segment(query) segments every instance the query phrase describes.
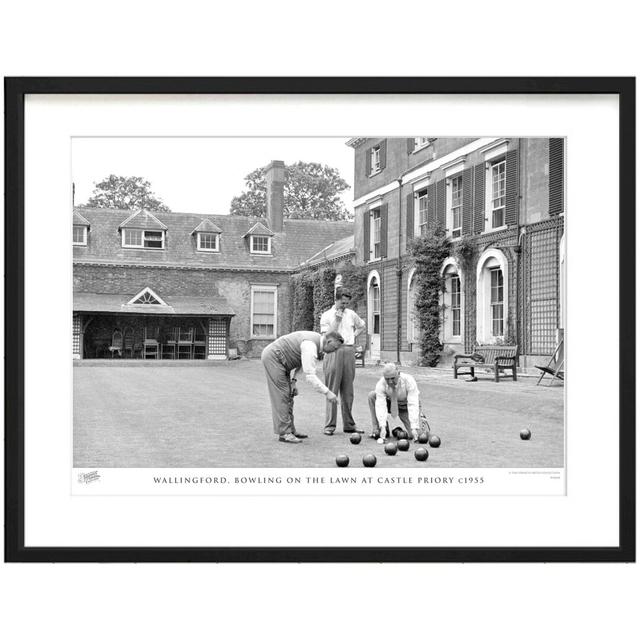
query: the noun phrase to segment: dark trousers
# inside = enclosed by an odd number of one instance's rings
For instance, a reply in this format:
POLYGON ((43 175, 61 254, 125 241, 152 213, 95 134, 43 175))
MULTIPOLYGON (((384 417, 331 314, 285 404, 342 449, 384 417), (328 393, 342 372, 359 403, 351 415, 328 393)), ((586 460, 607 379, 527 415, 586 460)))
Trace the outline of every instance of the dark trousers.
POLYGON ((265 370, 272 411, 273 429, 275 434, 282 435, 295 432, 293 417, 293 399, 290 378, 290 372, 281 361, 281 355, 269 345, 263 350, 261 358, 265 370))
MULTIPOLYGON (((355 422, 352 416, 352 408, 354 395, 353 386, 355 375, 355 355, 354 346, 343 346, 333 352, 325 354, 323 365, 325 384, 340 400, 343 429, 352 431, 355 427, 355 422)), ((337 424, 337 405, 327 401, 326 406, 326 416, 324 428, 335 429, 337 424)))
MULTIPOLYGON (((398 401, 398 416, 404 425, 408 435, 411 434, 411 424, 409 418, 407 402, 398 401)), ((380 428, 378 424, 375 407, 376 397, 376 391, 371 391, 368 395, 368 402, 370 410, 373 433, 377 432, 380 428)), ((388 396, 386 399, 388 413, 391 409, 391 400, 388 396)), ((386 426, 386 435, 390 436, 388 423, 386 426)), ((393 435, 397 437, 396 431, 399 429, 396 428, 393 435)))

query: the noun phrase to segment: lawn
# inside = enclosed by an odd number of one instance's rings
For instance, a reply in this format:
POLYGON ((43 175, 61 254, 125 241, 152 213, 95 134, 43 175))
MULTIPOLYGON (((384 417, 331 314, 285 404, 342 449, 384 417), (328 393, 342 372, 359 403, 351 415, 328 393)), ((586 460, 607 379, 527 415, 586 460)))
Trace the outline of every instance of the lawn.
POLYGON ((336 455, 346 453, 351 459, 351 466, 362 466, 361 459, 367 452, 376 454, 379 467, 413 467, 417 466, 471 468, 504 467, 527 468, 564 466, 563 386, 536 386, 534 378, 493 382, 490 375, 481 375, 475 384, 462 379, 454 380, 451 373, 419 368, 406 369, 418 380, 423 407, 434 433, 442 438, 441 448, 431 450, 427 463, 416 462, 413 453, 417 445, 392 457, 385 455, 382 446, 367 438, 371 426, 366 396, 382 373, 380 367, 357 368, 353 413, 356 423, 367 432, 360 445, 352 445, 339 426, 335 436, 323 436, 324 399, 304 382, 299 383, 300 394, 295 401, 296 428, 311 437, 297 445, 279 443, 272 431, 271 413, 263 369, 259 359, 212 363, 155 363, 131 364, 118 362, 82 363, 74 367, 74 467, 182 467, 186 468, 287 467, 334 467, 336 455), (519 431, 526 426, 533 434, 530 441, 520 440, 519 431))

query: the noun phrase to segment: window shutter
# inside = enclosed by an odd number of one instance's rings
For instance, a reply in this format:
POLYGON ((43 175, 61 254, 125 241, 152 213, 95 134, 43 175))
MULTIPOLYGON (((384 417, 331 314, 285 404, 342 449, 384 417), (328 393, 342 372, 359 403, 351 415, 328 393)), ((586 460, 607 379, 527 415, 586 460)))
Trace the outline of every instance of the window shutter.
POLYGON ((463 171, 463 191, 462 220, 462 234, 467 235, 471 234, 473 230, 472 188, 472 168, 469 167, 463 171))
POLYGON ((436 195, 436 184, 428 186, 427 205, 427 228, 431 229, 435 228, 436 224, 436 213, 435 209, 436 195))
POLYGON ((372 148, 373 147, 369 148, 365 151, 365 168, 366 174, 365 174, 367 177, 371 175, 372 166, 371 163, 371 156, 372 148))
POLYGON ((387 250, 388 244, 387 240, 388 236, 388 204, 381 204, 380 211, 380 254, 381 258, 387 258, 387 250))
POLYGON ((437 224, 444 229, 446 226, 446 180, 440 180, 437 184, 437 193, 436 210, 437 224))
POLYGON ((549 215, 556 215, 564 211, 564 138, 551 138, 549 141, 549 215))
POLYGON ((415 139, 413 138, 408 138, 407 141, 407 153, 410 154, 412 153, 415 147, 415 139))
POLYGON ((519 188, 518 163, 518 149, 507 151, 506 158, 506 194, 505 223, 508 225, 515 225, 517 221, 518 208, 519 188))
POLYGON ((414 236, 414 193, 407 194, 406 203, 407 201, 406 210, 406 246, 408 247, 410 243, 414 236))
POLYGON ((386 166, 386 154, 387 140, 385 139, 380 142, 380 170, 384 170, 386 166))
POLYGON ((484 231, 485 223, 485 179, 486 171, 484 163, 482 163, 475 166, 474 191, 474 211, 473 215, 474 219, 473 229, 474 233, 481 233, 484 231))
POLYGON ((370 258, 370 221, 371 215, 370 211, 365 209, 363 213, 363 226, 364 232, 363 255, 363 259, 365 263, 369 262, 370 258))

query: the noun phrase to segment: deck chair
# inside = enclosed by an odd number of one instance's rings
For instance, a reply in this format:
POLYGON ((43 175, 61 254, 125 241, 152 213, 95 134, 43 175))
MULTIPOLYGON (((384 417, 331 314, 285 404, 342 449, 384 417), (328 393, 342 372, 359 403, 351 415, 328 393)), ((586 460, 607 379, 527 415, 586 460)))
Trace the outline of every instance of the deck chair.
POLYGON ((557 379, 564 382, 564 351, 563 346, 564 340, 561 339, 554 353, 546 366, 539 365, 535 365, 541 372, 541 373, 536 384, 539 385, 544 376, 548 374, 552 376, 549 386, 553 385, 553 380, 557 379))

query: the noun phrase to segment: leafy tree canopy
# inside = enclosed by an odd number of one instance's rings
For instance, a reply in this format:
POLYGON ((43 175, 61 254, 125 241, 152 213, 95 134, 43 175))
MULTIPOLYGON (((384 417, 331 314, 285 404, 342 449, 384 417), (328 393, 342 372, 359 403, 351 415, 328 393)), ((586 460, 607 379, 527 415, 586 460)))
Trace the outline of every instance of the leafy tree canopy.
POLYGON ((142 208, 149 211, 164 212, 171 212, 170 208, 157 198, 151 189, 151 183, 141 177, 130 176, 128 177, 111 174, 100 183, 95 183, 93 194, 84 206, 100 208, 112 208, 130 210, 142 208))
MULTIPOLYGON (((350 185, 341 177, 337 169, 318 163, 310 163, 299 161, 293 164, 285 166, 284 207, 283 214, 285 218, 294 218, 336 220, 350 220, 351 216, 340 196, 350 185)), ((258 168, 245 177, 247 189, 240 196, 234 197, 231 203, 231 215, 266 217, 266 191, 265 168, 258 168)))

